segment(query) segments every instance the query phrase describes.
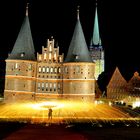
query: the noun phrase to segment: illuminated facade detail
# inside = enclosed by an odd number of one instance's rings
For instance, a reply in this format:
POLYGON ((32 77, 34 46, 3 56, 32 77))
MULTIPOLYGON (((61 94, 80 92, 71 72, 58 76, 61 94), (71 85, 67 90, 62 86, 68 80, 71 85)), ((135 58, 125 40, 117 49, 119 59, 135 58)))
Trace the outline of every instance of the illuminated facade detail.
POLYGON ((104 63, 104 50, 101 43, 101 40, 99 32, 98 16, 97 9, 97 2, 96 5, 95 15, 94 24, 93 35, 92 37, 89 48, 91 57, 92 57, 92 59, 95 63, 95 79, 97 80, 99 75, 104 71, 105 64, 104 63))
POLYGON ((30 27, 28 15, 26 10, 26 16, 12 51, 6 60, 6 76, 4 99, 24 100, 28 100, 41 98, 45 99, 44 97, 48 98, 61 97, 71 99, 78 99, 87 100, 93 101, 95 97, 95 75, 94 77, 95 69, 95 64, 92 60, 89 53, 83 32, 79 17, 79 11, 76 25, 71 43, 64 63, 64 55, 59 55, 59 47, 55 45, 53 37, 47 40, 47 44, 46 47, 42 46, 42 53, 37 53, 37 59, 35 58, 34 47, 30 27))
POLYGON ((128 95, 127 90, 127 83, 126 81, 121 74, 118 68, 117 66, 111 78, 107 87, 107 98, 112 99, 116 99, 114 100, 119 99, 123 99, 128 95))

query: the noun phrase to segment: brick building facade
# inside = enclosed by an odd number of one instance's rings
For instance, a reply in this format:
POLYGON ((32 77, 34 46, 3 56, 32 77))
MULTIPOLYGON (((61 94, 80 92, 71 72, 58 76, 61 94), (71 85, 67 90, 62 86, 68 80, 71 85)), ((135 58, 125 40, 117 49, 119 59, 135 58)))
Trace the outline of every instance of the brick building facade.
POLYGON ((69 48, 68 53, 64 61, 64 54, 59 55, 59 47, 55 46, 55 42, 53 38, 47 40, 47 46, 43 46, 41 54, 37 53, 37 58, 35 57, 35 53, 34 48, 30 26, 28 14, 28 6, 26 9, 26 16, 22 25, 16 41, 12 51, 6 60, 6 64, 5 87, 4 96, 5 100, 32 100, 37 99, 56 98, 77 99, 87 100, 93 101, 95 97, 95 79, 94 75, 95 71, 95 64, 92 60, 89 53, 81 25, 79 17, 79 10, 77 10, 77 21, 72 39, 69 48))

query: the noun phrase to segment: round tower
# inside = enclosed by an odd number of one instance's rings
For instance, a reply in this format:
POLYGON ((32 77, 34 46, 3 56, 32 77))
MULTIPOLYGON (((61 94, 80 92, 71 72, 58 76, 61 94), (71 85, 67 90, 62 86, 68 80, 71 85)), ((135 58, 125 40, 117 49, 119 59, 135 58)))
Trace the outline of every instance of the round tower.
POLYGON ((29 20, 28 15, 28 5, 27 3, 26 11, 26 15, 22 25, 16 41, 13 48, 12 52, 11 52, 6 60, 6 65, 5 86, 4 97, 6 101, 8 99, 13 100, 11 99, 18 100, 26 100, 27 98, 30 99, 34 96, 35 89, 36 67, 36 63, 35 52, 32 38, 29 20))
POLYGON ((77 21, 72 39, 69 47, 67 55, 63 64, 63 96, 66 98, 73 99, 77 99, 89 101, 93 101, 95 97, 95 80, 94 76, 95 70, 95 64, 92 60, 89 53, 87 46, 82 28, 79 17, 79 8, 77 11, 77 21))

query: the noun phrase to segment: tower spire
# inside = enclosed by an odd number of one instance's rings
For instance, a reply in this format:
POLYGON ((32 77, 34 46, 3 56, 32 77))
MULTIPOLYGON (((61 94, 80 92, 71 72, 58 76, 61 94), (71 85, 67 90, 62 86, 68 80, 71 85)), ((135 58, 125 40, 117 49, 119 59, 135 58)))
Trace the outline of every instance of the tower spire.
POLYGON ((28 16, 28 7, 29 3, 27 3, 26 8, 26 16, 28 16))
POLYGON ((80 6, 77 6, 77 18, 79 21, 79 10, 80 6))
POLYGON ((100 41, 99 27, 98 20, 97 6, 97 0, 96 1, 95 6, 96 4, 95 11, 95 16, 94 23, 93 36, 91 41, 91 45, 99 45, 100 41))

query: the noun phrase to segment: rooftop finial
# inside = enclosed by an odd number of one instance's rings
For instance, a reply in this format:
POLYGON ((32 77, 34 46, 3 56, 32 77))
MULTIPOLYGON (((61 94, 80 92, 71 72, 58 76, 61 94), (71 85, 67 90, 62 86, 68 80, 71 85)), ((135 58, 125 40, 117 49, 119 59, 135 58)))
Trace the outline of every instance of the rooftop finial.
POLYGON ((77 6, 77 18, 79 21, 79 10, 80 6, 77 6))
POLYGON ((29 3, 27 3, 26 8, 26 16, 28 16, 28 7, 29 3))
POLYGON ((97 0, 96 0, 95 4, 97 8, 97 0))

